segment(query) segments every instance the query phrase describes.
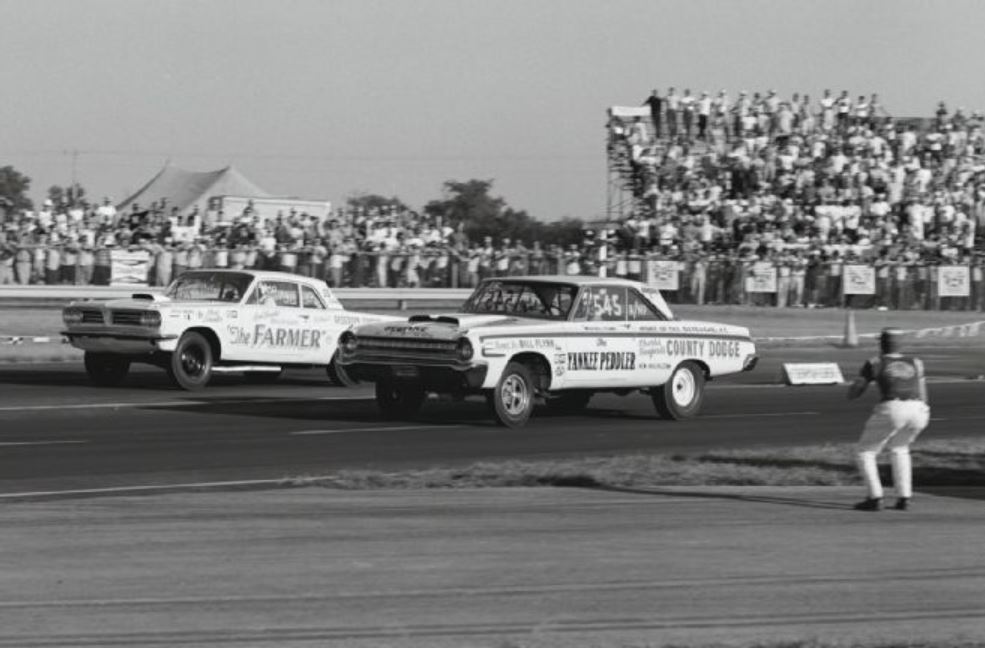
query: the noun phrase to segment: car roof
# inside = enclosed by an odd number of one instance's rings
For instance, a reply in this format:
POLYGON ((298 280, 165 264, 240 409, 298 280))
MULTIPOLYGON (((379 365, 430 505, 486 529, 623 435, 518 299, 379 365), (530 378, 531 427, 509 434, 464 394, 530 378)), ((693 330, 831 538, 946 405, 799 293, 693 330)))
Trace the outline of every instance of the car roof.
POLYGON ((305 276, 287 272, 249 269, 211 268, 198 268, 186 272, 200 272, 229 273, 246 274, 258 279, 275 280, 286 280, 320 284, 325 282, 305 276))
POLYGON ((505 281, 526 282, 564 283, 576 285, 610 285, 640 287, 640 282, 627 279, 617 278, 603 278, 585 275, 538 275, 534 276, 515 276, 490 278, 486 281, 493 280, 505 281))

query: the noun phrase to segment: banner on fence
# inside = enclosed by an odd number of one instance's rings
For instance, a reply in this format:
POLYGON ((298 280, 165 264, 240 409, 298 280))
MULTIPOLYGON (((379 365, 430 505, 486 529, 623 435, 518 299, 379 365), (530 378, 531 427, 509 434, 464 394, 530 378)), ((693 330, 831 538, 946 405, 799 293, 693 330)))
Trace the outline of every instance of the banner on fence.
POLYGON ((844 267, 844 295, 874 295, 876 291, 876 283, 875 268, 867 265, 852 265, 846 264, 844 267))
POLYGON ((149 252, 143 251, 111 250, 111 286, 126 285, 145 286, 147 285, 150 256, 149 252))
POLYGON ((659 260, 651 259, 646 261, 647 269, 647 284, 662 291, 675 291, 679 289, 679 265, 677 261, 659 260))
POLYGON ((777 293, 777 268, 770 263, 766 262, 760 262, 753 265, 750 272, 750 276, 746 277, 745 284, 746 292, 753 293, 777 293))
POLYGON ((966 266, 940 266, 938 270, 938 293, 940 297, 968 297, 970 294, 970 279, 969 268, 966 266))

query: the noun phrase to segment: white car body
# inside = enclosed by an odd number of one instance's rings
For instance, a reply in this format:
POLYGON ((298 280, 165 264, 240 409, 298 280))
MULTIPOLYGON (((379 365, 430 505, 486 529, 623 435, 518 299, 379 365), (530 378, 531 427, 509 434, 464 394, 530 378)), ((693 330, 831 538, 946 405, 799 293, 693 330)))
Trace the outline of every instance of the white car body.
POLYGON ((701 369, 701 386, 705 380, 754 368, 756 361, 756 348, 746 327, 707 322, 676 320, 657 289, 630 280, 561 276, 502 278, 484 280, 465 306, 465 312, 449 315, 413 317, 408 321, 363 325, 353 330, 354 340, 344 338, 340 361, 352 375, 377 382, 418 381, 425 390, 488 394, 502 384, 504 373, 513 362, 528 363, 539 376, 536 395, 549 398, 569 390, 582 392, 652 390, 668 384, 681 364, 692 363, 701 369), (489 296, 489 283, 531 287, 536 299, 521 291, 506 312, 491 312, 476 300, 489 296), (562 318, 557 310, 526 318, 521 311, 525 299, 531 308, 540 309, 536 302, 549 284, 561 292, 551 298, 568 306, 562 318))
POLYGON ((174 353, 183 337, 190 332, 197 332, 211 342, 213 371, 236 370, 276 371, 286 366, 330 366, 335 356, 339 334, 354 325, 398 319, 391 316, 347 311, 323 281, 278 271, 222 270, 191 270, 175 280, 164 294, 138 293, 129 298, 101 302, 85 301, 72 303, 62 312, 67 327, 63 332, 72 345, 97 358, 118 356, 132 361, 167 366, 168 356, 174 353), (207 296, 183 294, 182 287, 200 278, 202 287, 214 286, 216 292, 207 296))

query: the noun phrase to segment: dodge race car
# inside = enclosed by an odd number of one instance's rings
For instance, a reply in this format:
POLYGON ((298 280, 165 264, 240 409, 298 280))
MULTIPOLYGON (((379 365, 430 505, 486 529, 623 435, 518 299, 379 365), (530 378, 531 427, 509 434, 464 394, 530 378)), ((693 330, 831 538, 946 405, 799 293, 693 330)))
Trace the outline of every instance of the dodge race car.
POLYGON ((695 416, 701 408, 707 379, 752 369, 758 358, 747 328, 722 324, 676 320, 658 290, 634 281, 571 276, 494 278, 482 281, 457 315, 413 316, 406 321, 365 324, 341 335, 340 363, 352 377, 375 382, 376 401, 383 414, 398 418, 416 413, 429 391, 457 395, 484 394, 494 419, 509 428, 525 425, 538 399, 559 410, 575 411, 585 407, 595 392, 647 393, 661 417, 675 420, 695 416))
POLYGON ((62 332, 75 347, 85 351, 84 361, 87 374, 94 383, 106 386, 119 384, 127 375, 131 363, 142 362, 163 367, 176 385, 188 391, 204 388, 214 373, 243 372, 253 381, 273 381, 288 366, 326 366, 329 377, 339 386, 353 383, 337 362, 337 341, 341 332, 357 324, 398 319, 393 317, 346 311, 323 281, 286 273, 239 270, 202 270, 183 273, 162 294, 134 294, 130 298, 100 302, 86 301, 70 303, 62 312, 66 330, 62 332))

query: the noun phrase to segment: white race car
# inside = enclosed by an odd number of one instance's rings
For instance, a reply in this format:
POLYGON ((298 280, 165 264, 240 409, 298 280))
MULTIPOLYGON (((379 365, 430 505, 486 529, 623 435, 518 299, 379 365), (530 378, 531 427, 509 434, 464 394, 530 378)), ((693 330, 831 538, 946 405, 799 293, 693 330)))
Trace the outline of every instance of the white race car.
POLYGON ((516 428, 526 423, 538 398, 558 409, 574 411, 585 407, 595 392, 626 394, 641 391, 650 395, 659 415, 674 420, 696 415, 702 405, 705 382, 713 377, 750 370, 757 362, 755 346, 744 326, 676 320, 658 290, 633 281, 574 276, 490 278, 480 284, 457 315, 413 316, 406 321, 365 324, 341 335, 340 363, 352 377, 376 382, 376 400, 384 414, 397 417, 415 414, 429 391, 457 395, 484 394, 495 419, 503 425, 516 428))
POLYGON ((62 310, 66 336, 72 345, 85 351, 85 368, 93 383, 107 386, 121 383, 133 362, 147 363, 165 368, 176 385, 189 391, 204 388, 214 373, 244 372, 255 381, 273 381, 288 366, 326 366, 329 377, 339 386, 353 383, 336 361, 338 336, 353 325, 398 319, 388 316, 346 311, 324 282, 288 273, 244 270, 202 270, 183 273, 162 294, 133 294, 131 298, 99 302, 74 302, 62 310))

